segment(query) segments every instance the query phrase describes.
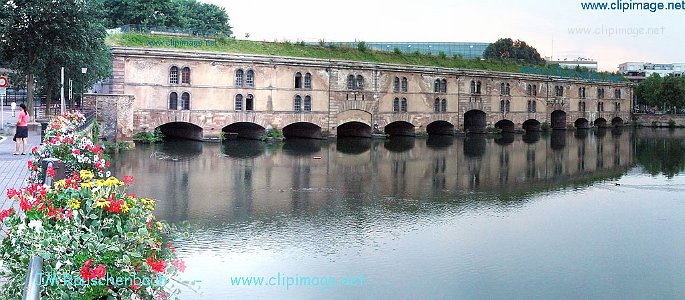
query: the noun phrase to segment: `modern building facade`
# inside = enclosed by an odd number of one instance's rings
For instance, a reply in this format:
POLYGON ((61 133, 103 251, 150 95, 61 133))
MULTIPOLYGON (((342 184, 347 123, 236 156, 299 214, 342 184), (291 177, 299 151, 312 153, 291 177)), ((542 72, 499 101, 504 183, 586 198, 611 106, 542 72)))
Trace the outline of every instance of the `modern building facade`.
MULTIPOLYGON (((364 42, 365 46, 370 49, 380 51, 389 51, 387 52, 399 51, 406 54, 417 52, 427 54, 437 55, 443 52, 447 57, 452 57, 456 55, 466 59, 482 58, 485 50, 490 44, 481 42, 364 42)), ((360 42, 328 42, 327 44, 356 48, 360 42)))
POLYGON ((652 63, 634 62, 627 62, 619 65, 619 72, 623 73, 627 79, 633 82, 639 82, 654 74, 658 74, 662 77, 669 75, 682 76, 685 72, 685 63, 656 64, 652 63))
POLYGON ((560 67, 565 68, 571 69, 580 68, 584 68, 590 71, 598 71, 598 62, 590 59, 586 59, 578 58, 579 59, 567 60, 547 60, 547 64, 559 64, 560 67))
POLYGON ((432 134, 453 134, 455 130, 476 133, 484 132, 489 128, 499 128, 504 131, 538 130, 546 123, 553 129, 582 128, 594 126, 620 125, 629 118, 632 95, 631 84, 621 83, 596 82, 514 73, 331 60, 142 48, 128 48, 114 47, 113 76, 108 92, 88 95, 100 99, 119 99, 123 96, 129 97, 126 104, 120 100, 112 100, 121 112, 118 117, 119 131, 124 138, 137 131, 147 131, 159 128, 167 134, 199 139, 216 138, 223 134, 234 134, 240 137, 257 138, 270 128, 282 129, 286 137, 319 137, 328 133, 340 136, 371 136, 373 131, 394 135, 412 135, 418 132, 432 134))

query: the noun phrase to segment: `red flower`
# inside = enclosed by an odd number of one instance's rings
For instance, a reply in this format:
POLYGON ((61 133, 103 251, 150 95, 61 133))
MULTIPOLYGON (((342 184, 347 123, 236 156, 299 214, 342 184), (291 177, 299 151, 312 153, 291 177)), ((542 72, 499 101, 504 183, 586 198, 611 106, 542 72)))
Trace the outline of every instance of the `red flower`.
POLYGON ((54 178, 55 174, 55 171, 52 165, 49 165, 46 171, 49 177, 54 178))
POLYGON ((105 163, 105 167, 110 167, 111 163, 110 161, 106 161, 105 163))
POLYGON ((12 198, 17 195, 20 195, 20 192, 13 188, 8 188, 6 192, 8 198, 12 198))
POLYGON ((32 160, 28 160, 27 162, 29 170, 30 169, 31 169, 33 162, 32 160))
POLYGON ((124 176, 123 180, 124 184, 129 185, 133 184, 134 183, 134 179, 133 176, 124 176))
POLYGON ((72 154, 77 155, 81 154, 80 153, 80 150, 78 149, 73 149, 72 152, 72 154))
POLYGON ((12 208, 8 208, 10 209, 7 209, 0 211, 0 222, 4 221, 4 219, 14 213, 14 209, 12 208))
POLYGON ((35 145, 31 150, 32 153, 36 153, 38 149, 37 145, 36 147, 35 145))
POLYGON ((185 262, 181 259, 176 259, 173 263, 174 267, 181 272, 184 272, 186 267, 185 264, 185 262))
POLYGON ((104 208, 109 211, 116 213, 119 213, 120 211, 121 205, 124 203, 123 200, 118 199, 120 200, 110 201, 110 206, 105 206, 104 208))
POLYGON ((87 260, 81 268, 80 273, 82 278, 86 281, 87 281, 94 278, 101 278, 105 277, 106 273, 106 269, 104 265, 100 264, 94 268, 91 268, 91 267, 93 259, 92 257, 91 259, 87 260))
POLYGON ((159 273, 165 273, 165 270, 167 266, 167 264, 164 260, 160 259, 159 260, 155 260, 154 256, 154 252, 151 256, 146 259, 146 263, 151 267, 154 272, 159 273))

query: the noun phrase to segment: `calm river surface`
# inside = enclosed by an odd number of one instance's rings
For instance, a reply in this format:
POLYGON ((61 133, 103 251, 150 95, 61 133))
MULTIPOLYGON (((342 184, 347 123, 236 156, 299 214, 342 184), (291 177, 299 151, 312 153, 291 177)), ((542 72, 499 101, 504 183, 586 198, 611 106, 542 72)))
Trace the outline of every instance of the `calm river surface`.
POLYGON ((114 156, 114 174, 135 176, 134 193, 158 199, 156 217, 175 223, 188 223, 187 236, 174 242, 187 265, 184 280, 199 280, 200 294, 184 289, 181 299, 646 299, 683 299, 685 292, 685 130, 605 130, 505 136, 496 139, 483 136, 432 138, 394 138, 386 140, 343 139, 336 141, 293 140, 280 144, 266 144, 255 141, 230 141, 223 145, 179 140, 157 145, 138 145, 136 150, 114 156), (274 278, 274 286, 248 287, 231 283, 240 276, 274 278), (332 276, 331 287, 286 286, 286 277, 322 282, 332 276))

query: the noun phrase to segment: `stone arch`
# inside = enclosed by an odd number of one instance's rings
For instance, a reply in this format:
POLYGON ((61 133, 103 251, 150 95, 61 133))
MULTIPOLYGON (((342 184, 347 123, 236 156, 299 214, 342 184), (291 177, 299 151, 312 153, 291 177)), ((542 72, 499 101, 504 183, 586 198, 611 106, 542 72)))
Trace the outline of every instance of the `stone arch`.
POLYGON ((415 136, 415 126, 409 122, 403 121, 395 121, 388 124, 384 127, 384 132, 391 136, 415 136))
POLYGON ((619 117, 614 117, 611 122, 611 125, 615 127, 619 127, 623 126, 623 119, 619 117))
POLYGON ((512 121, 505 119, 504 119, 495 123, 495 128, 498 128, 502 130, 502 132, 512 133, 515 132, 515 125, 512 121))
POLYGON ((339 137, 361 137, 370 138, 372 135, 372 128, 368 124, 357 121, 350 121, 337 126, 336 131, 336 135, 339 137))
POLYGON ((322 138, 321 131, 321 127, 313 123, 307 122, 295 122, 283 127, 283 134, 285 138, 299 138, 320 139, 322 138))
POLYGON ((203 140, 203 129, 199 126, 191 123, 185 122, 168 122, 170 123, 165 123, 157 127, 165 137, 173 137, 194 140, 203 140))
POLYGON ((594 126, 598 127, 599 128, 603 128, 607 127, 607 123, 606 119, 599 117, 601 118, 597 118, 594 122, 594 126))
POLYGON ((339 126, 349 122, 358 122, 369 126, 370 128, 372 125, 372 117, 371 113, 364 110, 352 109, 341 112, 337 114, 337 123, 339 126))
POLYGON ((589 122, 587 119, 583 118, 579 118, 574 122, 574 126, 578 129, 588 129, 589 127, 589 122))
POLYGON ((454 135, 454 125, 447 121, 440 120, 429 123, 426 128, 426 131, 428 135, 454 135))
POLYGON ((256 139, 261 139, 264 134, 266 130, 265 127, 255 123, 249 122, 236 122, 222 128, 222 132, 229 138, 235 138, 256 139))
POLYGON ((541 129, 541 124, 538 120, 534 119, 529 119, 525 121, 524 121, 522 125, 522 128, 527 131, 540 131, 541 129))
POLYGON ((551 113, 551 125, 552 129, 566 129, 566 123, 567 125, 566 119, 567 115, 565 111, 561 110, 556 110, 551 113))
POLYGON ((468 110, 464 115, 464 130, 468 133, 485 133, 487 124, 486 117, 486 113, 481 110, 468 110))

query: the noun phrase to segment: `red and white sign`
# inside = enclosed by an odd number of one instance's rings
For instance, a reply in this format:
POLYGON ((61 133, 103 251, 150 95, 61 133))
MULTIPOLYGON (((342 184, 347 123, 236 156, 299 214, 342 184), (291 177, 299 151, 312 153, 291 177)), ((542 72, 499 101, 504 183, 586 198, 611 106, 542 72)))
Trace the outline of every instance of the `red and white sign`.
POLYGON ((7 77, 3 76, 0 76, 0 88, 3 88, 8 86, 9 85, 9 81, 7 77))

